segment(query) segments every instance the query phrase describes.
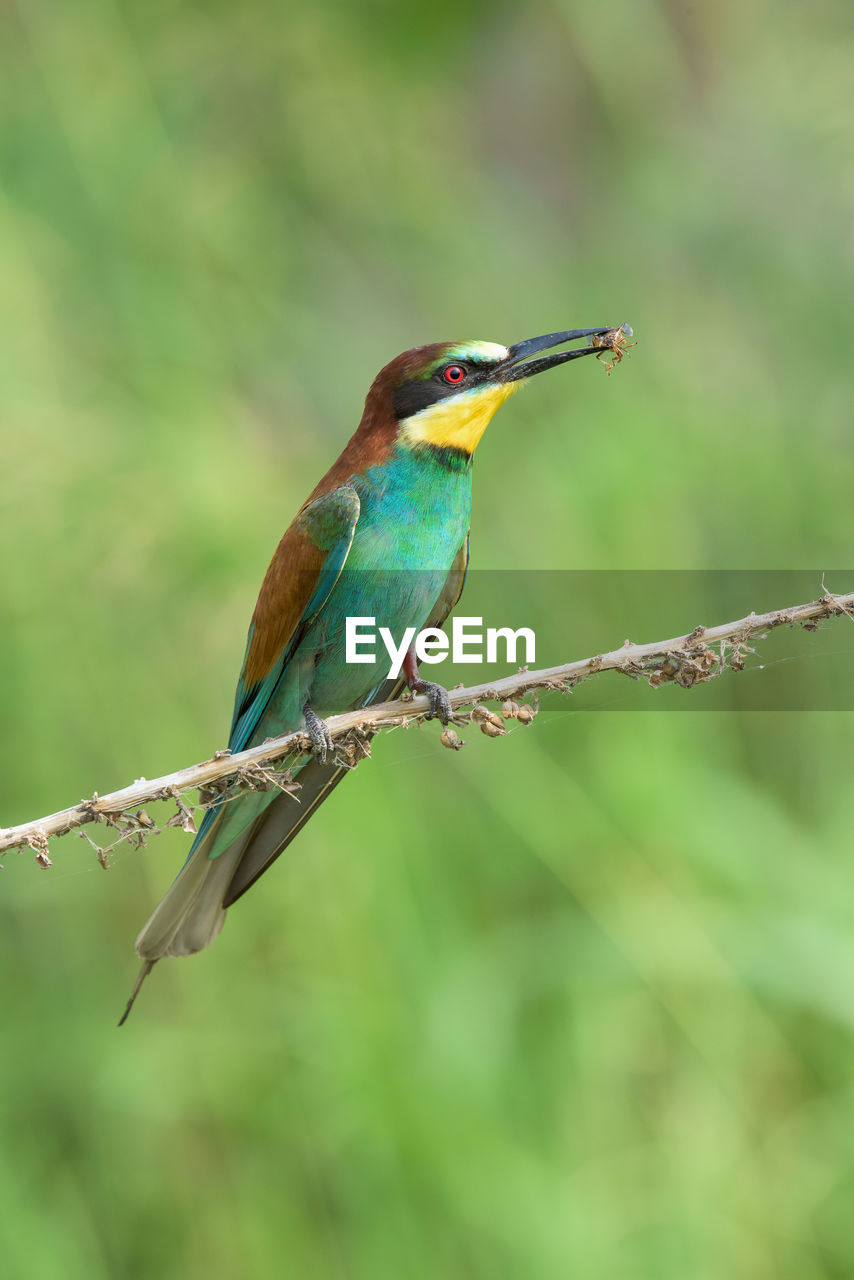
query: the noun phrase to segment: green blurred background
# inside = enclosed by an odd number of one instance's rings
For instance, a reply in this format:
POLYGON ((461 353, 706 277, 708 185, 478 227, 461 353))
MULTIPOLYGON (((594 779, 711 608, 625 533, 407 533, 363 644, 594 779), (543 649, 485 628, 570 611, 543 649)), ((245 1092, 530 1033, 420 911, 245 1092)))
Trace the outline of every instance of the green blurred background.
MULTIPOLYGON (((3 725, 0 820, 7 825, 204 757, 224 743, 248 617, 270 552, 293 512, 349 435, 375 370, 409 344, 463 336, 510 342, 552 329, 631 321, 641 344, 612 378, 590 360, 536 381, 497 417, 477 457, 472 548, 477 569, 795 569, 819 573, 850 565, 852 269, 852 7, 846 0, 705 5, 697 0, 402 5, 324 1, 308 6, 166 0, 25 0, 3 6, 0 48, 0 309, 3 725)), ((446 753, 434 729, 390 735, 326 806, 203 957, 159 967, 125 1030, 114 1027, 137 969, 132 939, 184 856, 188 837, 174 831, 100 869, 83 840, 56 842, 49 873, 28 853, 3 860, 0 1266, 9 1277, 406 1277, 810 1280, 854 1275, 854 970, 850 714, 659 712, 672 689, 654 694, 656 712, 586 711, 582 694, 546 699, 535 727, 446 753)), ((604 643, 646 639, 616 601, 604 643)), ((571 632, 543 664, 583 655, 571 632)), ((837 651, 853 644, 845 620, 832 624, 837 651)), ((795 671, 806 637, 788 632, 795 671)))

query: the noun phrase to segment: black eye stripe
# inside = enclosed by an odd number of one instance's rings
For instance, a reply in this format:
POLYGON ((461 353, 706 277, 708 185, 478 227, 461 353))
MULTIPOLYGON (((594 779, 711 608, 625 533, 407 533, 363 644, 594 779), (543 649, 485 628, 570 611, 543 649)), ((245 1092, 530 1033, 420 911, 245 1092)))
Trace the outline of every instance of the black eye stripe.
POLYGON ((402 420, 447 397, 453 396, 463 389, 468 389, 488 381, 495 376, 495 365, 489 365, 482 367, 471 365, 459 360, 446 359, 427 379, 415 379, 402 383, 394 392, 394 411, 398 420, 402 420), (459 367, 465 370, 465 377, 457 382, 447 382, 444 376, 445 370, 451 367, 459 367))

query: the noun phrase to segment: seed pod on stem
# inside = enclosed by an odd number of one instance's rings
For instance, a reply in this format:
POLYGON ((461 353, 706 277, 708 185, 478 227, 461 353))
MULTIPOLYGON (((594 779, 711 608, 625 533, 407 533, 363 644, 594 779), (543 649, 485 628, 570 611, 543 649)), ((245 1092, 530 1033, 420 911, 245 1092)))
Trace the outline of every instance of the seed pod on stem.
POLYGON ((485 706, 481 704, 477 704, 472 708, 471 715, 472 721, 481 724, 487 723, 493 725, 496 729, 504 730, 504 723, 501 717, 492 712, 485 706))

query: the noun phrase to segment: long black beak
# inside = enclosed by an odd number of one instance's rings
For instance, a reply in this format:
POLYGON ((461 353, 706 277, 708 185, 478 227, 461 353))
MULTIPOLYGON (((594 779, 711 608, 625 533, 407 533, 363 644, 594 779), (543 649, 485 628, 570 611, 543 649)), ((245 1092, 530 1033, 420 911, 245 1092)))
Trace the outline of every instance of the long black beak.
POLYGON ((610 331, 610 326, 605 327, 569 330, 550 334, 520 342, 509 348, 509 355, 504 368, 504 376, 507 381, 517 381, 586 355, 595 354, 601 349, 593 346, 572 349, 555 353, 532 360, 527 358, 538 352, 581 338, 602 335, 610 331))

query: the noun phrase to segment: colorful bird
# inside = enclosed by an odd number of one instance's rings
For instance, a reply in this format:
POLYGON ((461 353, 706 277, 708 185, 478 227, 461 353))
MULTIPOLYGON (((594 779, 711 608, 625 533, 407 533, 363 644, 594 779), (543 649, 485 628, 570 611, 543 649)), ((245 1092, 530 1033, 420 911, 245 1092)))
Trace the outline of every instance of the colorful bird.
POLYGON ((337 762, 324 717, 393 697, 404 687, 429 697, 430 715, 447 724, 451 713, 447 691, 421 676, 412 650, 405 659, 403 681, 378 680, 376 666, 345 662, 346 617, 373 617, 397 638, 409 627, 441 626, 461 595, 468 561, 472 456, 496 409, 532 375, 601 350, 601 344, 536 355, 584 336, 598 338, 612 331, 604 327, 553 333, 509 346, 481 341, 438 343, 407 350, 383 368, 369 390, 360 424, 342 454, 313 491, 282 538, 268 568, 251 621, 233 709, 229 746, 233 753, 298 728, 307 731, 315 750, 298 761, 299 801, 278 791, 251 792, 208 810, 181 871, 135 941, 144 965, 121 1021, 125 1021, 144 980, 159 958, 192 954, 207 946, 220 933, 227 911, 284 850, 348 770, 337 762))

